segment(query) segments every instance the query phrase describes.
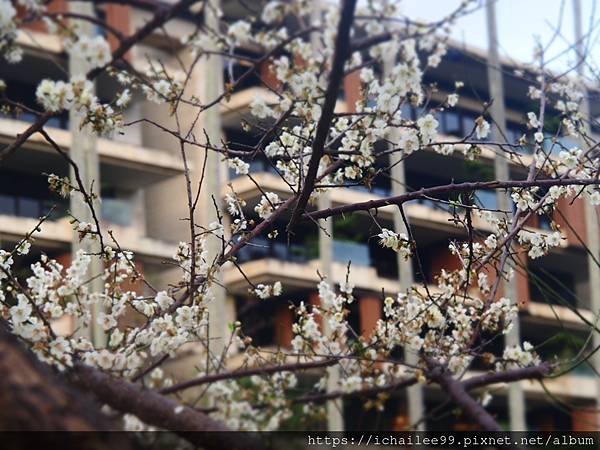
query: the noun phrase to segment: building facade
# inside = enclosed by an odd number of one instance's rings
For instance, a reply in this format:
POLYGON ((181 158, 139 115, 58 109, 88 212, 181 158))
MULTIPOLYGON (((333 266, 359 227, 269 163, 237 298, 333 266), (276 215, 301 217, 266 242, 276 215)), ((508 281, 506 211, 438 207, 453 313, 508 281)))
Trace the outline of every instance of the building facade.
MULTIPOLYGON (((95 147, 99 158, 102 222, 113 231, 122 249, 134 251, 139 268, 151 284, 166 288, 177 276, 170 262, 179 241, 189 240, 184 173, 184 166, 176 138, 147 123, 137 122, 127 127, 125 134, 98 140, 95 147)), ((542 355, 572 356, 587 338, 583 319, 594 321, 589 301, 591 289, 588 272, 584 202, 579 198, 562 200, 554 217, 566 239, 546 257, 530 261, 522 257, 515 276, 520 313, 520 339, 541 346, 542 355)), ((292 339, 290 302, 318 303, 317 287, 321 265, 318 227, 302 223, 289 241, 283 232, 277 239, 258 238, 240 252, 237 260, 245 275, 256 284, 282 281, 285 296, 259 301, 248 294, 248 282, 237 268, 226 265, 223 275, 228 294, 222 310, 230 323, 239 319, 257 346, 287 348, 292 339)), ((36 254, 43 252, 68 265, 75 237, 68 216, 69 205, 48 191, 46 173, 68 176, 68 164, 36 134, 0 166, 0 244, 9 249, 37 224, 38 218, 53 209, 50 219, 35 236, 36 254)), ((382 289, 389 295, 401 291, 400 272, 394 251, 379 247, 375 229, 367 215, 353 214, 333 222, 331 282, 345 282, 350 261, 356 299, 349 319, 355 331, 369 334, 382 314, 382 289)), ((529 430, 569 429, 584 430, 599 428, 595 413, 596 385, 592 368, 583 365, 567 375, 545 381, 545 388, 557 399, 553 401, 538 382, 522 382, 529 430), (562 403, 575 406, 572 413, 557 406, 562 403)), ((439 67, 425 74, 431 102, 442 102, 458 78, 465 83, 457 108, 439 113, 441 138, 455 139, 469 133, 489 96, 486 53, 454 44, 439 67)), ((418 246, 420 263, 412 262, 414 285, 436 289, 436 276, 444 269, 460 268, 459 260, 449 251, 449 242, 466 238, 464 230, 453 221, 453 197, 444 202, 419 200, 408 203, 405 210, 418 246)), ((515 152, 510 158, 481 142, 483 153, 476 161, 467 160, 459 150, 451 158, 426 149, 411 156, 404 164, 405 189, 412 190, 453 182, 494 179, 494 158, 507 158, 512 179, 524 179, 532 156, 527 151, 515 152)), ((35 107, 35 88, 43 78, 63 79, 68 60, 58 38, 48 33, 43 24, 35 24, 19 36, 26 53, 20 65, 0 68, 0 78, 6 81, 11 94, 24 105, 35 107)), ((277 83, 267 63, 251 78, 221 106, 219 133, 225 141, 255 144, 258 138, 241 127, 254 97, 273 99, 277 83)), ((259 157, 250 161, 252 177, 238 176, 223 165, 219 172, 222 196, 232 189, 246 201, 250 217, 262 193, 255 183, 285 199, 291 192, 268 161, 259 157)), ((152 35, 126 56, 133 66, 143 71, 149 58, 159 58, 170 70, 177 71, 177 57, 186 57, 177 41, 194 29, 189 20, 181 16, 167 25, 168 36, 152 35)), ((385 413, 362 410, 360 398, 344 402, 346 429, 402 429, 410 425, 404 392, 393 394, 385 413)), ((503 77, 507 122, 505 131, 508 142, 519 141, 531 106, 526 94, 528 85, 514 71, 514 65, 503 61, 503 77)), ((360 186, 332 190, 330 200, 333 207, 391 195, 396 181, 388 172, 375 178, 370 189, 360 186)), ((148 18, 152 12, 108 4, 97 6, 96 13, 125 34, 133 31, 148 18)), ((131 123, 144 116, 167 126, 174 123, 167 110, 140 96, 134 98, 125 121, 131 123)), ((0 140, 8 144, 34 119, 26 113, 0 118, 0 140)), ((474 426, 448 408, 436 412, 427 428, 470 429, 474 426)), ((66 152, 74 143, 67 116, 52 119, 47 131, 66 152)), ((337 109, 351 112, 360 96, 357 74, 348 75, 337 109)), ((490 407, 504 425, 509 424, 506 387, 497 386, 490 407)), ((433 412, 444 399, 442 391, 424 387, 425 410, 433 412)), ((110 98, 118 89, 113 80, 100 76, 96 85, 99 98, 110 98)), ((206 70, 219 70, 212 66, 198 64, 188 89, 202 91, 206 70)), ((487 209, 499 209, 494 191, 478 191, 474 200, 487 209)), ((384 228, 394 229, 394 208, 381 208, 377 219, 384 228)), ((243 72, 243 65, 223 65, 224 83, 243 72)), ((533 229, 549 230, 549 218, 537 215, 528 225, 533 229)), ((191 171, 199 178, 203 157, 199 152, 190 157, 191 171)), ((58 0, 50 4, 55 11, 65 11, 68 3, 58 0)), ((474 222, 477 232, 485 236, 485 224, 474 222)), ((591 103, 591 115, 598 116, 600 104, 591 103)), ((417 111, 408 108, 404 114, 416 117, 417 111)), ((274 225, 283 231, 285 221, 274 225)))

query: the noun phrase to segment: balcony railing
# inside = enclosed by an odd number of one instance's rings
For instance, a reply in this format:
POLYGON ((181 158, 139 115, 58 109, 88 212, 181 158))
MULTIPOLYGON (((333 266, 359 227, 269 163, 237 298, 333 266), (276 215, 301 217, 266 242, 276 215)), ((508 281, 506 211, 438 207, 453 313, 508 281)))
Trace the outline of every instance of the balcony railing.
POLYGON ((0 194, 0 214, 11 216, 31 218, 39 218, 49 213, 54 206, 53 214, 50 217, 51 220, 56 220, 66 215, 67 207, 66 202, 57 201, 50 199, 43 199, 25 196, 19 196, 7 194, 0 194))
POLYGON ((292 262, 306 262, 313 258, 318 257, 307 246, 298 244, 292 244, 288 245, 284 242, 275 241, 264 238, 257 238, 240 250, 237 255, 239 263, 269 258, 292 262))
POLYGON ((132 217, 133 217, 131 204, 128 200, 112 198, 103 198, 101 202, 101 216, 103 220, 109 223, 122 226, 130 226, 132 223, 132 217))
POLYGON ((369 188, 363 185, 352 185, 348 188, 355 190, 375 194, 383 197, 387 197, 391 195, 391 188, 383 186, 376 185, 369 188))
MULTIPOLYGON (((479 207, 491 210, 497 210, 498 208, 497 196, 495 191, 491 190, 477 190, 475 193, 475 204, 479 207)), ((447 200, 442 199, 438 201, 426 198, 418 198, 407 203, 417 204, 441 211, 452 212, 456 209, 460 208, 460 206, 455 206, 447 200)))
MULTIPOLYGON (((39 218, 53 211, 49 218, 51 220, 57 220, 66 216, 69 207, 68 202, 58 199, 43 199, 25 196, 18 196, 6 194, 0 194, 0 215, 4 215, 29 218, 39 218)), ((119 199, 103 198, 101 204, 101 215, 104 220, 109 223, 124 226, 131 226, 133 217, 130 201, 119 199)))
MULTIPOLYGON (((274 241, 263 238, 255 239, 239 251, 238 256, 238 262, 245 262, 268 258, 272 258, 284 261, 302 263, 307 262, 318 257, 318 250, 309 244, 292 244, 288 245, 286 242, 274 241)), ((370 267, 372 264, 368 245, 347 241, 333 240, 333 257, 334 261, 346 264, 351 261, 353 265, 370 267)))
POLYGON ((333 258, 335 262, 346 264, 350 261, 354 265, 368 267, 372 266, 370 254, 368 245, 349 241, 333 240, 333 258))

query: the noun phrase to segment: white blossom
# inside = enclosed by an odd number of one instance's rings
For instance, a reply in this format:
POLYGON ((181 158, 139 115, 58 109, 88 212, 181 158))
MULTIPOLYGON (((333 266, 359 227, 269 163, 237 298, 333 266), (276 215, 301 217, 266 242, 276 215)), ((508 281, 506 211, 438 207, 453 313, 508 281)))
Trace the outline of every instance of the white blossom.
POLYGON ((483 117, 479 117, 476 121, 476 124, 475 131, 477 139, 485 139, 489 135, 490 129, 490 125, 483 117))

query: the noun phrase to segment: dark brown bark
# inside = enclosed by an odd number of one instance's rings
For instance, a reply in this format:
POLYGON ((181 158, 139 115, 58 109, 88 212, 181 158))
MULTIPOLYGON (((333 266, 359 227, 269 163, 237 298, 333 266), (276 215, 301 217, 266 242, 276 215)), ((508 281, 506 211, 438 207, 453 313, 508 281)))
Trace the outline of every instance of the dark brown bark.
POLYGON ((491 385, 495 383, 508 383, 526 379, 542 379, 550 374, 552 367, 549 363, 543 363, 537 366, 515 369, 504 372, 490 373, 470 378, 462 382, 462 384, 465 390, 470 390, 491 385))
POLYGON ((354 19, 356 0, 345 0, 342 4, 335 44, 333 59, 321 115, 318 122, 314 140, 311 148, 312 152, 303 186, 299 196, 287 228, 288 233, 292 230, 304 212, 313 191, 321 158, 324 153, 324 147, 333 118, 338 95, 344 76, 344 67, 346 60, 350 54, 350 47, 349 43, 351 27, 354 19))
POLYGON ((333 216, 342 216, 345 214, 358 211, 366 211, 392 205, 401 205, 409 201, 418 199, 431 197, 442 194, 450 193, 475 191, 481 189, 505 189, 538 187, 547 188, 553 186, 596 186, 600 185, 600 180, 597 178, 589 178, 585 179, 577 178, 552 178, 548 179, 543 179, 522 181, 518 180, 475 182, 454 183, 426 188, 396 196, 362 202, 309 212, 302 215, 302 219, 307 220, 312 220, 323 219, 333 216))
POLYGON ((46 366, 20 344, 15 336, 6 330, 4 326, 0 326, 0 430, 47 430, 80 431, 106 430, 113 428, 105 417, 98 412, 98 408, 82 398, 81 394, 69 388, 46 366))
POLYGON ((480 425, 485 431, 503 431, 498 423, 483 406, 470 396, 461 382, 453 378, 450 372, 440 366, 435 366, 430 372, 430 377, 437 382, 453 401, 456 404, 472 419, 480 425))
POLYGON ((237 379, 257 375, 264 375, 282 372, 294 372, 318 368, 328 367, 338 363, 337 359, 327 359, 302 363, 295 363, 258 367, 227 372, 216 373, 207 375, 197 378, 188 380, 184 382, 162 389, 160 393, 165 394, 169 394, 190 388, 223 380, 237 379))
MULTIPOLYGON (((150 390, 144 388, 140 385, 128 382, 122 379, 113 377, 98 370, 78 363, 71 374, 72 381, 81 388, 91 391, 99 400, 117 410, 135 415, 145 423, 176 433, 195 445, 207 450, 215 449, 248 450, 264 448, 261 444, 250 436, 245 436, 241 438, 220 422, 197 410, 183 405, 172 399, 150 390)), ((228 401, 228 399, 223 399, 219 401, 228 401)))
POLYGON ((41 362, 30 352, 8 331, 4 322, 0 327, 0 430, 15 432, 4 435, 2 449, 13 449, 33 448, 44 442, 52 442, 65 449, 79 446, 94 450, 127 449, 132 448, 125 435, 105 432, 117 428, 100 411, 98 405, 94 403, 81 392, 70 387, 46 365, 41 362), (30 433, 40 431, 51 431, 54 433, 30 433))

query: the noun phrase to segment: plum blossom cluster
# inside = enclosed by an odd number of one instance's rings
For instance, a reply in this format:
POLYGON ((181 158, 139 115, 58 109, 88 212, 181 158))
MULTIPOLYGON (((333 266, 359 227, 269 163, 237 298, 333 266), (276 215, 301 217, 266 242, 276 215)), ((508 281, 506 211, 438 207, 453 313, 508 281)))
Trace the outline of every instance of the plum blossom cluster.
MULTIPOLYGON (((117 252, 107 247, 103 253, 106 266, 102 276, 105 285, 103 292, 91 292, 88 287, 91 256, 79 251, 68 267, 44 256, 30 267, 32 273, 25 281, 25 288, 19 290, 12 272, 14 260, 10 253, 3 251, 0 255, 2 274, 0 278, 3 305, 1 311, 4 318, 8 320, 14 333, 30 344, 40 358, 62 370, 69 368, 77 361, 124 376, 131 376, 137 373, 148 358, 177 351, 186 343, 199 341, 204 338, 208 322, 204 303, 205 297, 196 296, 192 302, 172 309, 175 301, 167 291, 160 291, 151 297, 143 296, 124 287, 135 280, 136 275, 131 253, 117 252), (77 330, 98 326, 106 334, 106 344, 97 346, 77 330), (71 331, 60 334, 54 324, 69 317, 72 324, 71 331), (13 298, 14 306, 6 306, 7 295, 13 298), (139 321, 142 317, 142 326, 132 325, 139 321), (129 326, 123 326, 123 322, 130 322, 129 326), (100 311, 94 316, 93 310, 100 311)), ((149 382, 160 387, 168 386, 172 381, 156 368, 149 376, 149 382)), ((21 243, 16 250, 17 255, 27 254, 28 246, 21 243)))
POLYGON ((69 82, 46 79, 42 80, 38 86, 35 93, 37 101, 48 113, 59 113, 65 110, 75 110, 81 117, 81 126, 89 125, 97 134, 111 134, 123 127, 122 114, 114 109, 112 105, 101 103, 94 93, 93 83, 82 76, 76 75, 69 82))
MULTIPOLYGON (((14 64, 21 61, 23 52, 21 48, 16 43, 19 21, 16 8, 10 0, 2 0, 0 3, 0 55, 9 63, 14 64)), ((44 6, 36 1, 27 1, 21 0, 17 3, 22 7, 27 8, 27 10, 44 6)))
POLYGON ((216 402, 217 408, 214 417, 220 420, 232 429, 247 431, 274 431, 280 427, 281 422, 289 418, 293 415, 290 403, 286 398, 286 392, 296 387, 298 382, 294 373, 282 371, 269 376, 253 376, 249 378, 249 385, 244 386, 240 383, 234 380, 221 381, 210 385, 207 394, 214 398, 219 399, 227 398, 229 400, 216 402), (262 405, 258 409, 256 405, 262 405))
POLYGON ((85 73, 91 70, 105 65, 111 61, 111 51, 108 42, 101 36, 90 37, 85 35, 80 35, 74 40, 66 40, 65 44, 65 48, 69 53, 72 58, 76 58, 82 61, 81 71, 85 73))
POLYGON ((559 246, 563 238, 558 230, 548 234, 526 230, 520 230, 518 236, 518 241, 528 249, 529 258, 536 259, 547 254, 550 248, 559 246))
MULTIPOLYGON (((422 85, 422 54, 428 55, 428 66, 436 67, 446 48, 443 39, 435 39, 425 34, 421 40, 399 37, 417 31, 393 21, 380 23, 358 20, 354 26, 368 36, 387 31, 393 32, 394 39, 370 47, 368 56, 382 61, 388 55, 398 54, 397 59, 390 62, 390 70, 383 76, 368 66, 358 70, 363 61, 364 53, 354 51, 347 63, 348 68, 356 66, 361 79, 361 95, 355 105, 347 105, 357 113, 335 117, 329 130, 330 141, 342 166, 329 174, 327 168, 333 161, 325 155, 319 164, 319 176, 323 185, 367 184, 377 173, 376 144, 395 130, 397 137, 392 144, 406 155, 432 144, 437 138, 439 124, 433 110, 414 121, 403 112, 408 107, 421 105, 425 97, 422 85)), ((330 62, 339 11, 324 5, 323 23, 328 25, 320 35, 320 42, 317 46, 306 37, 293 39, 285 45, 287 54, 273 58, 269 66, 277 81, 277 101, 270 105, 262 96, 257 96, 250 104, 251 114, 258 119, 279 119, 284 113, 301 120, 302 126, 285 124, 278 129, 276 137, 264 147, 264 155, 271 159, 281 177, 292 187, 301 185, 301 174, 305 173, 311 154, 311 145, 316 133, 315 123, 320 117, 327 80, 322 68, 330 62), (301 59, 302 65, 292 63, 301 59)), ((276 23, 286 14, 308 13, 306 2, 270 2, 261 20, 267 24, 276 23)), ((253 39, 252 24, 246 21, 238 21, 230 25, 228 32, 229 45, 234 42, 241 47, 253 39)), ((393 15, 398 13, 395 6, 371 2, 359 8, 364 15, 393 15)), ((246 174, 246 165, 236 159, 228 164, 240 174, 246 174)), ((458 95, 453 95, 443 106, 454 107, 458 100, 458 95)), ((319 194, 318 188, 312 197, 319 194)))
POLYGON ((378 236, 380 238, 380 242, 381 246, 385 248, 389 248, 397 252, 406 259, 410 257, 412 253, 412 248, 411 243, 406 234, 402 233, 398 234, 391 230, 383 228, 378 236))
POLYGON ((541 362, 540 358, 535 351, 534 346, 526 341, 520 346, 507 347, 504 351, 502 361, 497 362, 497 370, 523 368, 525 367, 539 365, 541 362))
POLYGON ((281 201, 276 193, 268 192, 262 196, 261 199, 254 209, 258 216, 263 219, 268 219, 275 210, 279 205, 281 201))
POLYGON ((253 291, 258 298, 262 299, 267 299, 267 298, 280 296, 282 293, 282 285, 279 280, 271 285, 267 284, 259 284, 255 287, 253 291))

